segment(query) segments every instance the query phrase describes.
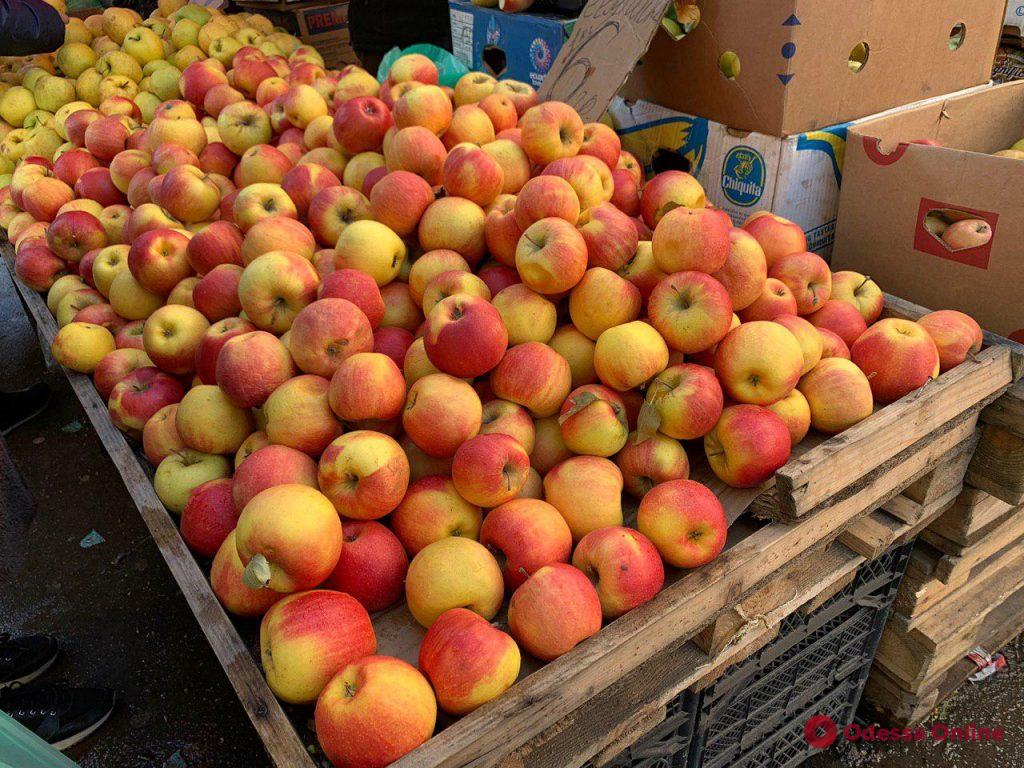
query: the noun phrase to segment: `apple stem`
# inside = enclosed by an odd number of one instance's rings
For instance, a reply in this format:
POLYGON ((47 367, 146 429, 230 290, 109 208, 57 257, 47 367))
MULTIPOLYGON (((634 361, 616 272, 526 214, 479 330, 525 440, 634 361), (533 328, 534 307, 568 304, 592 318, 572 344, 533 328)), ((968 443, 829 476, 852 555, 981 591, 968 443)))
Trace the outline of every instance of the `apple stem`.
POLYGON ((261 554, 257 554, 253 556, 243 572, 243 583, 251 589, 260 589, 268 587, 271 577, 271 572, 270 565, 266 557, 261 554))

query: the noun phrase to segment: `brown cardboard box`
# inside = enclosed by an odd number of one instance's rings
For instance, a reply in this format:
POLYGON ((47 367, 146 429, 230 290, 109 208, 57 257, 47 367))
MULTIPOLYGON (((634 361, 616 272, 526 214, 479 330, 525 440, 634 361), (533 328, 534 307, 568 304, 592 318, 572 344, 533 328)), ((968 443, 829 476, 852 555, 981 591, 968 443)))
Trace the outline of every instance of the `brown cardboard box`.
POLYGON ((699 115, 734 128, 778 136, 802 133, 987 82, 1004 19, 1002 0, 700 0, 701 22, 680 41, 657 29, 666 4, 643 0, 590 0, 548 77, 542 95, 567 101, 589 119, 596 119, 634 67, 621 95, 630 99, 642 99, 688 114, 699 115), (730 81, 720 69, 720 58, 730 52, 738 57, 739 73, 730 81), (856 73, 850 67, 850 56, 859 45, 866 44, 866 60, 856 73), (951 50, 951 34, 964 32, 957 50, 951 50))
POLYGON ((955 308, 973 315, 985 329, 1024 341, 1024 161, 991 155, 1019 141, 1024 133, 1024 82, 1013 82, 857 124, 849 129, 832 269, 852 269, 871 275, 884 290, 931 308, 955 308), (925 225, 935 221, 935 211, 946 220, 971 217, 989 222, 994 233, 986 245, 952 250, 925 225), (924 139, 936 140, 941 146, 906 143, 924 139))
POLYGON ((279 0, 269 3, 248 0, 241 4, 248 10, 265 16, 274 24, 299 37, 304 43, 316 47, 328 68, 337 69, 349 64, 359 64, 358 60, 351 46, 348 25, 348 1, 330 4, 319 3, 296 5, 279 0))

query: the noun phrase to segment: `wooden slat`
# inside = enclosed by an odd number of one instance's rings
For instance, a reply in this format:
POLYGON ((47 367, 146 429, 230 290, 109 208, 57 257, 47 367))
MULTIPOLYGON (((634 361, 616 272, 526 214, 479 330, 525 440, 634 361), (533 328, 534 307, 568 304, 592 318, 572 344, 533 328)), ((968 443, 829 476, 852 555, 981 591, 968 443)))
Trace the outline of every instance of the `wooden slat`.
POLYGON ((713 622, 691 639, 697 646, 712 656, 718 655, 727 647, 742 641, 743 636, 759 623, 773 623, 775 616, 781 611, 777 621, 792 612, 800 605, 790 607, 795 599, 802 604, 816 598, 818 594, 848 574, 854 572, 865 559, 840 544, 798 558, 781 570, 762 587, 727 609, 713 622))
POLYGON ((985 423, 1000 427, 1024 439, 1024 382, 1018 382, 1009 389, 982 412, 982 419, 985 423))
POLYGON ((1010 353, 1005 347, 991 347, 898 401, 878 411, 867 419, 798 458, 792 460, 776 473, 774 492, 781 519, 798 518, 811 512, 858 479, 863 477, 925 436, 939 429, 959 415, 987 402, 1011 383, 1010 353))
POLYGON ((1017 557, 983 582, 966 584, 955 599, 948 599, 921 618, 913 628, 907 628, 898 614, 893 615, 883 631, 875 661, 896 681, 901 683, 910 690, 917 690, 928 679, 953 664, 975 645, 989 616, 1024 587, 1024 558, 1017 557))
MULTIPOLYGON (((951 695, 976 669, 974 663, 964 658, 958 658, 947 667, 933 672, 931 676, 909 691, 876 663, 871 672, 864 693, 864 702, 884 716, 887 721, 903 726, 917 724, 929 716, 935 707, 951 695)), ((993 652, 1003 647, 1024 630, 1024 588, 1003 602, 988 615, 973 639, 973 644, 993 652)))
POLYGON ((908 630, 916 627, 923 621, 949 603, 959 601, 979 583, 989 582, 1002 568, 1024 556, 1024 539, 1015 539, 985 559, 979 562, 970 571, 964 571, 952 584, 946 584, 937 580, 930 581, 918 589, 918 597, 910 609, 898 612, 904 617, 903 624, 908 630))
POLYGON ((905 489, 902 495, 912 501, 923 505, 927 505, 947 496, 953 490, 959 491, 963 485, 963 480, 980 436, 977 432, 959 449, 946 458, 931 472, 905 489))
POLYGON ((1008 503, 1015 505, 1024 503, 1024 438, 1000 426, 984 423, 979 443, 966 474, 966 479, 968 483, 1008 503))
POLYGON ((959 575, 970 571, 975 565, 1001 549, 1008 544, 1024 536, 1024 515, 1016 515, 1011 517, 1002 525, 994 529, 990 533, 960 555, 944 555, 937 561, 933 576, 938 580, 948 583, 959 575))
MULTIPOLYGON (((107 409, 88 376, 63 369, 104 447, 110 456, 161 554, 190 607, 275 765, 279 768, 314 768, 314 763, 234 626, 213 593, 205 576, 180 536, 176 524, 157 497, 150 481, 124 437, 112 424, 107 409)), ((23 284, 5 259, 12 277, 48 347, 56 332, 56 324, 41 297, 23 284)), ((8 253, 10 246, 5 244, 1 247, 8 253)))
POLYGON ((929 531, 961 545, 966 546, 973 544, 980 538, 979 533, 987 530, 990 525, 1002 519, 1014 508, 1009 504, 981 490, 966 486, 954 504, 930 526, 929 531))
POLYGON ((887 550, 901 533, 909 525, 890 516, 880 509, 860 518, 840 534, 839 541, 843 544, 867 559, 874 559, 887 550))

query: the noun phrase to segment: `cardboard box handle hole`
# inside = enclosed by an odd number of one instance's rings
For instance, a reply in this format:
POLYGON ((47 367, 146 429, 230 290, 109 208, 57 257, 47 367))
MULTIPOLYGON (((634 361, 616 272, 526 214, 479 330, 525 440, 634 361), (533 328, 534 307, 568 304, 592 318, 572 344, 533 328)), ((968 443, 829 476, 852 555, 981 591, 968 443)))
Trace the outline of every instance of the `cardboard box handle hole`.
POLYGON ((949 37, 949 49, 952 51, 957 51, 963 44, 965 40, 967 32, 966 25, 961 22, 954 25, 951 29, 949 37))
POLYGON ((740 60, 737 54, 732 51, 724 51, 719 58, 719 68, 722 74, 726 79, 731 81, 737 79, 740 73, 740 60))
POLYGON ((848 58, 848 66, 850 71, 854 73, 860 73, 866 66, 870 56, 870 45, 865 41, 857 44, 852 48, 848 58))

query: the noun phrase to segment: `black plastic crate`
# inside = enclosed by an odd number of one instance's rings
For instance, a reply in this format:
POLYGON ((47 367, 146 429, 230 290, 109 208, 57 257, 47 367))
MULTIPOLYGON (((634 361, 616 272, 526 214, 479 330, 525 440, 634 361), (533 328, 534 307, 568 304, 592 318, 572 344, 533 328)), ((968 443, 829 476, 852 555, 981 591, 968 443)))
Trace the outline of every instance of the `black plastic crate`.
POLYGON ((729 668, 719 680, 700 692, 684 691, 669 704, 667 719, 610 763, 613 768, 785 768, 798 765, 817 750, 808 744, 804 727, 813 715, 829 716, 840 729, 852 722, 885 623, 912 549, 912 543, 896 547, 861 566, 853 582, 808 616, 797 612, 783 620, 778 637, 751 657, 729 668))

